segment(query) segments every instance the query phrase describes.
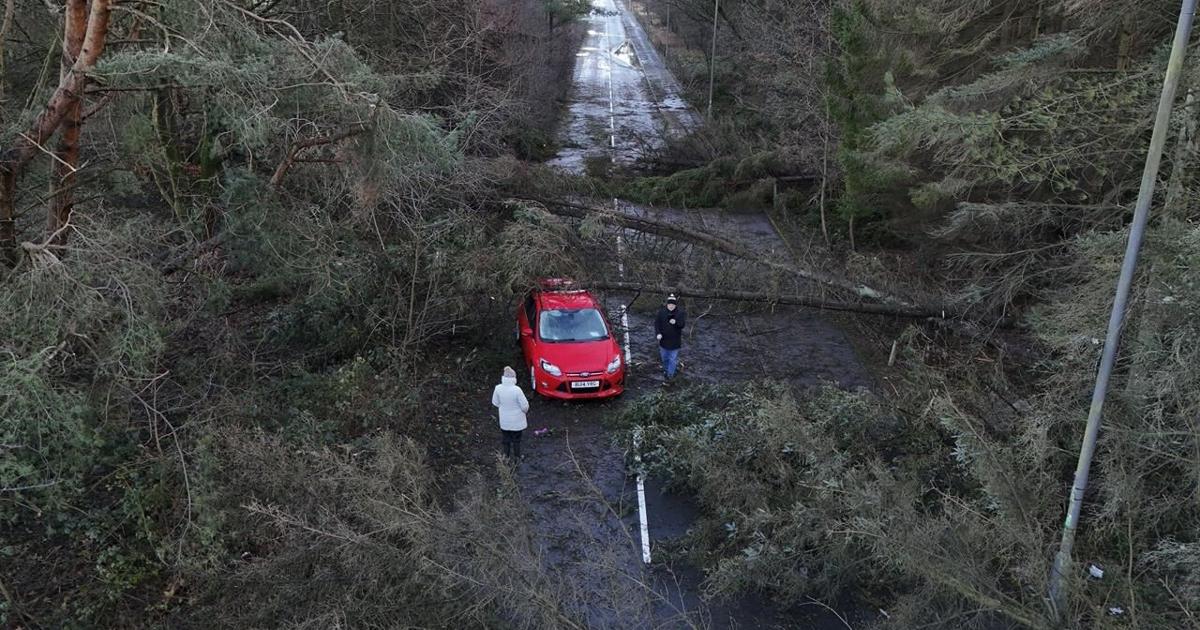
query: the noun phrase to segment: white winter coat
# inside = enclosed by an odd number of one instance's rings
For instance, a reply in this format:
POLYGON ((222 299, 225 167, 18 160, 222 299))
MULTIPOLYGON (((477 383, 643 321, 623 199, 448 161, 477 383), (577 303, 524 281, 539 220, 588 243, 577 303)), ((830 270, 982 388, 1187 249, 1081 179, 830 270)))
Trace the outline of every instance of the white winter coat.
POLYGON ((520 387, 516 385, 516 377, 503 376, 501 384, 495 387, 492 398, 492 404, 499 409, 499 423, 501 429, 514 431, 523 430, 527 427, 526 413, 529 408, 528 400, 520 387))

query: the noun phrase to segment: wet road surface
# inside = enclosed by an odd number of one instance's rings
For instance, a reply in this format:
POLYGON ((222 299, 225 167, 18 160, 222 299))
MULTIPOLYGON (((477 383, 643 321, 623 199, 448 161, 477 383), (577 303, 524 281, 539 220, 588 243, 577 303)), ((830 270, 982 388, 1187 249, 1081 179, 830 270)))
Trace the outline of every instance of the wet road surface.
MULTIPOLYGON (((847 627, 839 617, 813 606, 784 611, 752 596, 731 602, 704 602, 700 595, 703 576, 694 569, 661 561, 643 564, 636 484, 624 466, 632 444, 617 444, 603 421, 619 412, 624 403, 662 385, 651 316, 663 296, 642 295, 628 315, 631 367, 625 396, 610 402, 566 403, 534 398, 523 443, 526 460, 519 468, 519 485, 530 506, 533 530, 549 569, 571 585, 568 605, 592 628, 801 628, 822 630, 847 627)), ((681 100, 678 85, 622 0, 594 0, 595 10, 588 19, 588 38, 577 55, 572 102, 561 131, 565 148, 550 163, 571 172, 583 172, 589 159, 629 163, 668 134, 682 133, 698 124, 698 116, 681 100)), ((815 312, 792 308, 748 309, 732 304, 693 301, 687 304, 690 320, 681 357, 683 375, 692 382, 739 383, 771 378, 803 387, 832 382, 845 387, 869 386, 869 378, 843 332, 815 312)), ((639 208, 622 205, 624 211, 643 213, 747 242, 760 251, 787 256, 785 246, 763 215, 639 208)), ((697 513, 689 498, 664 494, 654 480, 648 480, 646 496, 651 555, 659 542, 684 535, 697 513)), ((613 293, 603 296, 612 322, 621 322, 621 307, 634 297, 613 293)), ((521 386, 530 391, 523 369, 521 386)))
POLYGON ((570 105, 559 135, 563 149, 549 163, 572 172, 583 172, 587 159, 608 160, 624 164, 634 162, 646 149, 658 147, 665 136, 682 134, 698 125, 700 120, 682 99, 679 85, 668 70, 643 29, 621 0, 594 0, 594 10, 586 19, 588 36, 577 55, 570 105))

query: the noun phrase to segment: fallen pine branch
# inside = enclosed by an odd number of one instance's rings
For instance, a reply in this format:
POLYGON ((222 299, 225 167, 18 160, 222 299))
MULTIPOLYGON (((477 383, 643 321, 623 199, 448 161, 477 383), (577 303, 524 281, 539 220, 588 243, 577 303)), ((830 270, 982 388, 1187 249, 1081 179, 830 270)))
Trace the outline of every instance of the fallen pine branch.
POLYGON ((351 127, 329 135, 312 137, 293 142, 285 157, 277 167, 270 180, 270 185, 274 188, 280 188, 290 168, 298 162, 313 162, 317 160, 300 158, 300 153, 309 148, 337 143, 349 138, 366 132, 369 128, 366 123, 356 123, 351 127))
MULTIPOLYGON (((827 305, 837 304, 845 307, 838 309, 817 304, 815 299, 793 296, 797 304, 832 310, 937 319, 954 328, 957 320, 966 320, 966 315, 957 309, 940 305, 935 306, 918 304, 908 299, 879 290, 858 281, 764 257, 755 252, 747 245, 728 239, 663 221, 575 203, 534 198, 516 198, 514 202, 535 203, 553 214, 579 219, 594 218, 610 225, 694 243, 812 282, 843 291, 871 302, 838 301, 818 301, 827 305), (799 300, 811 300, 814 304, 799 304, 799 300)), ((1014 318, 996 317, 987 319, 988 328, 1011 328, 1018 324, 1014 318)))
POLYGON ((715 291, 695 288, 655 286, 632 282, 591 281, 586 284, 592 288, 615 291, 643 291, 662 294, 673 293, 680 296, 687 297, 801 306, 825 310, 862 313, 911 318, 928 318, 943 319, 946 314, 941 311, 935 311, 916 306, 911 306, 875 303, 841 302, 797 295, 779 295, 770 293, 729 290, 715 291))
POLYGON ((532 198, 520 198, 515 201, 539 203, 553 214, 581 219, 595 217, 605 223, 639 231, 696 243, 739 258, 752 261, 799 278, 849 292, 859 297, 905 306, 916 306, 906 300, 852 280, 837 277, 830 274, 762 257, 742 243, 661 221, 573 203, 532 198))

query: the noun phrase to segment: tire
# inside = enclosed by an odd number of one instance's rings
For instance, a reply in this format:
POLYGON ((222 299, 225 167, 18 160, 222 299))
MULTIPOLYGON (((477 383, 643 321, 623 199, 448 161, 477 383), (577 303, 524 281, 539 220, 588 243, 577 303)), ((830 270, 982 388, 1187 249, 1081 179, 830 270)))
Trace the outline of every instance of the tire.
POLYGON ((532 393, 537 393, 537 387, 535 369, 534 365, 531 364, 529 370, 530 368, 530 373, 531 383, 530 387, 532 393))

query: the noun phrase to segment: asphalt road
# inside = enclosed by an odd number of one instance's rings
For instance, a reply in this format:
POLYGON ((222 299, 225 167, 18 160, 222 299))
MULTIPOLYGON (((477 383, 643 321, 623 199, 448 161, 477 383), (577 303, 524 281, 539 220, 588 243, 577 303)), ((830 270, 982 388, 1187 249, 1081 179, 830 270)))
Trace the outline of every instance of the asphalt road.
POLYGON ((699 119, 682 99, 679 85, 666 67, 640 24, 626 7, 624 0, 595 0, 593 13, 587 18, 587 38, 577 54, 570 105, 559 136, 564 149, 550 163, 572 172, 583 172, 587 158, 625 163, 633 162, 646 150, 660 146, 665 137, 684 133, 699 124, 699 119))
MULTIPOLYGON (((655 560, 644 564, 641 517, 646 516, 651 554, 663 540, 683 535, 697 513, 689 497, 666 494, 652 478, 646 482, 644 513, 639 507, 636 478, 629 476, 624 463, 634 444, 617 444, 603 421, 627 402, 661 385, 652 323, 645 308, 628 311, 628 334, 632 366, 627 393, 619 400, 601 403, 565 403, 534 399, 524 441, 527 458, 518 473, 519 485, 531 508, 531 522, 543 562, 570 585, 568 603, 593 628, 768 628, 845 629, 844 621, 820 608, 783 609, 753 597, 721 602, 706 601, 700 596, 703 577, 696 569, 655 560)), ((628 163, 672 134, 684 133, 701 121, 680 97, 680 89, 623 0, 594 0, 595 10, 587 20, 588 36, 577 55, 571 103, 561 130, 564 148, 551 163, 568 171, 583 172, 589 160, 628 163)), ((773 378, 804 386, 830 381, 848 386, 869 386, 869 378, 843 332, 813 311, 783 308, 768 312, 742 311, 732 305, 694 303, 682 357, 687 379, 703 382, 744 382, 773 378)), ((786 256, 786 248, 763 215, 637 208, 619 203, 624 211, 645 213, 745 241, 760 250, 786 256)), ((603 296, 613 322, 621 322, 622 306, 633 297, 614 293, 603 296)), ((662 296, 641 296, 639 303, 658 302, 662 296)), ((626 274, 623 265, 613 273, 626 274)))

